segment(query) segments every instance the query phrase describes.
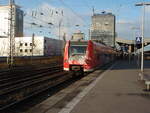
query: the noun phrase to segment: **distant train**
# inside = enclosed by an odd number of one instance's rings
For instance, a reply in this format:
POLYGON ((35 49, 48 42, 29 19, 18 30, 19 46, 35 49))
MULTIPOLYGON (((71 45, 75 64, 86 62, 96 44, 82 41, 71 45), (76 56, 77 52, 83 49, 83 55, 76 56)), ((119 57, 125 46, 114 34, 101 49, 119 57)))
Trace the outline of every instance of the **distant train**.
POLYGON ((93 41, 89 40, 87 41, 68 41, 65 46, 64 55, 64 64, 63 62, 64 70, 67 71, 77 71, 88 72, 92 71, 101 66, 114 60, 116 55, 116 51, 112 48, 107 46, 100 43, 97 43, 93 41))

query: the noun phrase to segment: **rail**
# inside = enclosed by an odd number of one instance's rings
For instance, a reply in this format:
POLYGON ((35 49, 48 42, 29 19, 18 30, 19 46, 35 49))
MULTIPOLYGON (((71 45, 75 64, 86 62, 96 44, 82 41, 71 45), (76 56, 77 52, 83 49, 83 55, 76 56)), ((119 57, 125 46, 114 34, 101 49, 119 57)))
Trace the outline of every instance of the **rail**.
POLYGON ((46 90, 46 89, 56 85, 70 78, 71 77, 69 73, 65 72, 63 72, 62 67, 63 66, 52 66, 54 67, 49 67, 36 69, 31 71, 17 71, 12 74, 13 75, 4 76, 8 74, 5 73, 3 77, 2 75, 4 74, 0 74, 0 95, 0 110, 1 110, 26 98, 44 90, 46 90), (23 72, 25 73, 22 73, 23 72))

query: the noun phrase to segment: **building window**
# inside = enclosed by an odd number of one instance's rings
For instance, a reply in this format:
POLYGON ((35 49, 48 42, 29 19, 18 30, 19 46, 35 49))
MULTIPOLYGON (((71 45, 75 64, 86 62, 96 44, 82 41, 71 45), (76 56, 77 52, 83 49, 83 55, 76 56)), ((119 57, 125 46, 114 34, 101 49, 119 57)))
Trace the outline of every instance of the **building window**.
POLYGON ((20 52, 23 52, 22 48, 21 50, 20 48, 20 52))
POLYGON ((32 49, 30 49, 30 52, 32 52, 32 49))
POLYGON ((30 46, 32 46, 32 43, 30 43, 30 46))
POLYGON ((20 46, 23 46, 23 43, 20 43, 20 46))
POLYGON ((46 40, 43 41, 46 43, 46 40))
POLYGON ((26 50, 25 48, 25 52, 28 52, 27 48, 26 50))
POLYGON ((26 46, 29 44, 25 43, 25 47, 26 46))

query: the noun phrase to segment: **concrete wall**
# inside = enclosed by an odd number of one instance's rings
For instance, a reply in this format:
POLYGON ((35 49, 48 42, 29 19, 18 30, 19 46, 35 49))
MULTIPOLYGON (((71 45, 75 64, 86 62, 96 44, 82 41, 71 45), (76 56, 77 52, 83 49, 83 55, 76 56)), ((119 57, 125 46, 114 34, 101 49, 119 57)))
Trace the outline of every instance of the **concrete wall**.
POLYGON ((33 37, 19 37, 15 39, 16 43, 15 41, 16 45, 15 43, 16 56, 32 56, 32 44, 33 46, 33 56, 44 56, 44 37, 34 37, 34 39, 31 38, 33 37))
POLYGON ((58 40, 49 38, 45 38, 44 41, 44 55, 47 56, 51 56, 55 55, 53 56, 61 55, 62 54, 63 46, 63 41, 62 40, 58 40))

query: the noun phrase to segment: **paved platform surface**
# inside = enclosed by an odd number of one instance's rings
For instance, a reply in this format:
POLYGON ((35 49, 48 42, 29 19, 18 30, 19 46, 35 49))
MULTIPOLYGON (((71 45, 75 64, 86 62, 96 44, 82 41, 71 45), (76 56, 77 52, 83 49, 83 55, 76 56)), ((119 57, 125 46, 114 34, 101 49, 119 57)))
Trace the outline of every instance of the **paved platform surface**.
MULTIPOLYGON (((60 113, 94 113, 150 113, 150 92, 146 92, 142 89, 146 86, 137 80, 138 76, 139 70, 134 62, 131 62, 130 64, 126 61, 119 61, 114 64, 111 69, 102 74, 99 79, 91 89, 85 96, 81 96, 79 102, 77 97, 77 101, 74 99, 72 103, 74 107, 69 107, 69 103, 67 107, 67 110, 63 109, 60 113)), ((148 74, 150 71, 150 64, 149 62, 145 62, 145 66, 146 68, 145 70, 148 74)), ((71 101, 70 104, 71 106, 71 101)))

